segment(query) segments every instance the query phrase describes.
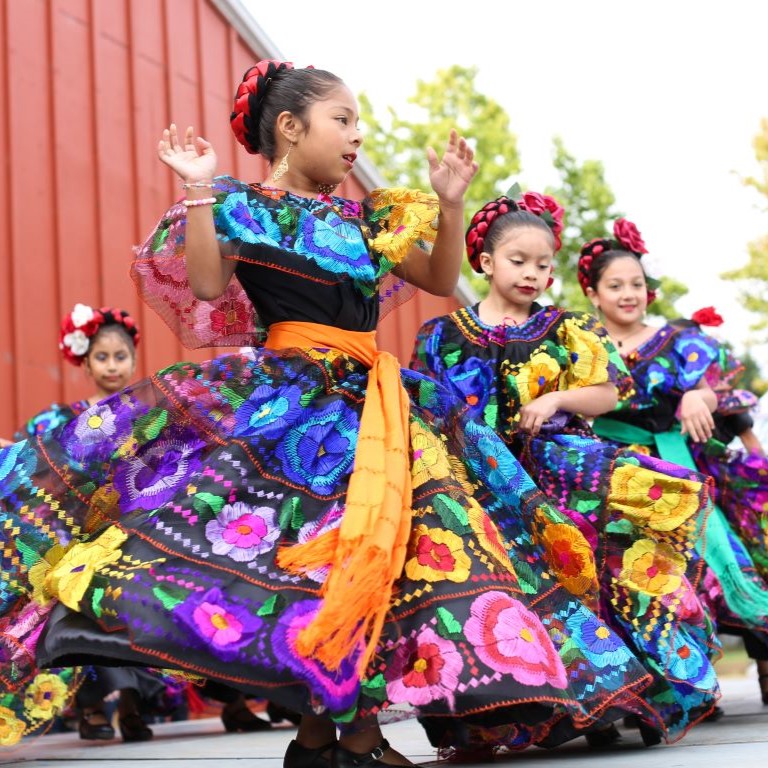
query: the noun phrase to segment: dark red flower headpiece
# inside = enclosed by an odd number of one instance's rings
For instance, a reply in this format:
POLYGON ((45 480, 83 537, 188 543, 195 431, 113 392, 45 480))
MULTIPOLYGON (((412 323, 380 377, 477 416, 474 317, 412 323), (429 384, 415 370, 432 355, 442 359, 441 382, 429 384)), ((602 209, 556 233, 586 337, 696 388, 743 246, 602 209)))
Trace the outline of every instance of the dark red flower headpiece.
POLYGON ((75 365, 81 365, 88 352, 91 340, 101 328, 111 325, 119 325, 123 327, 132 339, 134 346, 137 346, 140 340, 140 333, 135 321, 126 311, 116 308, 105 307, 95 310, 86 305, 78 303, 63 319, 61 325, 59 347, 66 360, 75 365))
MULTIPOLYGON (((616 250, 625 251, 634 255, 640 260, 648 251, 640 233, 635 224, 624 218, 615 220, 613 230, 614 238, 596 238, 584 244, 581 249, 577 269, 577 278, 585 295, 590 283, 590 271, 595 258, 608 251, 616 250)), ((648 303, 650 304, 656 297, 656 286, 649 286, 648 293, 648 303)), ((647 282, 656 282, 646 277, 647 282)))
POLYGON ((533 192, 521 193, 516 184, 508 194, 486 204, 473 216, 465 235, 468 259, 472 268, 476 272, 481 273, 480 255, 483 253, 487 234, 493 223, 498 217, 519 210, 527 211, 542 218, 553 232, 556 252, 561 246, 560 235, 563 229, 564 208, 551 196, 533 192))
POLYGON ((235 95, 233 110, 230 117, 231 127, 237 139, 250 154, 259 154, 259 126, 262 104, 270 82, 280 73, 294 68, 292 63, 269 59, 263 59, 246 71, 235 95))

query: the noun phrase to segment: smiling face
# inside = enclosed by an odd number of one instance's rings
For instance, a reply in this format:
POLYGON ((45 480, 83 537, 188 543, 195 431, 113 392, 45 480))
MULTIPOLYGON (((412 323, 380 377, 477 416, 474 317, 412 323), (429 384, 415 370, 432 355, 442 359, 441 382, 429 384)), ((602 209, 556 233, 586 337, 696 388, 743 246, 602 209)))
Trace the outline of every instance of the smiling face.
POLYGON ((587 295, 597 310, 602 312, 606 320, 618 326, 631 326, 641 322, 646 310, 648 301, 645 275, 638 259, 631 255, 623 255, 611 260, 602 273, 595 288, 587 288, 587 295))
POLYGON ((305 121, 299 123, 300 130, 296 133, 296 141, 289 157, 289 165, 314 183, 339 185, 352 169, 363 139, 358 126, 359 118, 356 99, 345 85, 339 85, 328 92, 326 98, 314 102, 307 111, 305 121))
POLYGON ((547 232, 540 228, 529 226, 519 226, 507 230, 494 246, 493 253, 482 252, 480 259, 481 267, 490 280, 490 292, 499 302, 511 307, 526 311, 546 288, 553 267, 554 253, 553 239, 547 232))
POLYGON ((97 334, 91 341, 87 355, 84 362, 86 373, 92 377, 101 397, 105 397, 126 387, 129 383, 135 369, 135 353, 133 345, 129 340, 126 334, 115 328, 108 327, 97 334))

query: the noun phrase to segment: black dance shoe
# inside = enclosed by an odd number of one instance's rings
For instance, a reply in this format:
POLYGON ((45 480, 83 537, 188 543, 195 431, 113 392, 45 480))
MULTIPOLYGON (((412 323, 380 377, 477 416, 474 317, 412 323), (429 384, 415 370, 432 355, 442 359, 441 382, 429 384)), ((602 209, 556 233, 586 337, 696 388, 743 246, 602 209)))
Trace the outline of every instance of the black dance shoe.
POLYGON ((759 673, 758 676, 758 681, 760 689, 761 698, 763 705, 768 705, 768 687, 764 687, 764 681, 768 681, 768 673, 759 673))
POLYGON ((584 734, 586 740, 589 746, 594 749, 604 749, 612 746, 621 739, 621 734, 613 723, 607 726, 603 726, 594 729, 584 734))
POLYGON ((142 742, 151 740, 153 737, 153 732, 146 724, 140 715, 132 712, 118 718, 119 727, 123 741, 127 743, 132 742, 142 742))
POLYGON ((78 725, 79 737, 84 740, 111 740, 115 738, 115 730, 108 721, 104 712, 100 711, 96 711, 88 713, 81 713, 78 725), (91 721, 96 718, 102 719, 104 721, 96 723, 91 721))
POLYGON ((283 768, 330 768, 331 764, 331 754, 338 742, 334 741, 317 748, 310 748, 302 746, 297 740, 291 740, 284 757, 283 768))
POLYGON ((271 723, 276 724, 280 723, 285 720, 290 722, 294 725, 298 726, 301 719, 300 713, 281 706, 271 701, 268 701, 266 709, 267 714, 271 723))
POLYGON ((271 730, 271 723, 258 717, 246 706, 244 705, 234 711, 228 711, 226 707, 222 709, 220 717, 223 724, 227 732, 253 732, 271 730))
POLYGON ((382 739, 381 743, 371 751, 366 753, 356 753, 337 745, 333 751, 331 759, 331 768, 370 768, 402 768, 399 766, 396 767, 389 763, 384 762, 382 759, 386 751, 389 749, 390 745, 386 739, 382 739))

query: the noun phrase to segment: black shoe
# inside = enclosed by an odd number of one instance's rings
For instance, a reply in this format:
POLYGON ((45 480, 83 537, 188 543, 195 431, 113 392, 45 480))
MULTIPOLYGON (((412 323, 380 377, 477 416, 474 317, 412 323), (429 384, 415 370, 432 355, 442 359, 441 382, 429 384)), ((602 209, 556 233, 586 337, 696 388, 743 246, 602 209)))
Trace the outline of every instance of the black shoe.
POLYGON ((364 766, 367 768, 392 768, 392 765, 383 761, 382 759, 386 750, 390 747, 389 743, 386 739, 382 739, 381 743, 370 752, 364 753, 356 753, 337 745, 333 751, 331 759, 331 768, 360 768, 364 766))
POLYGON ((87 714, 83 713, 80 716, 78 728, 80 738, 86 740, 111 740, 115 738, 115 730, 108 721, 104 712, 100 711, 95 711, 87 714), (104 722, 96 723, 91 722, 92 719, 97 717, 104 720, 104 722))
POLYGON ((714 706, 710 712, 701 719, 701 722, 715 722, 722 718, 725 713, 723 709, 718 706, 714 706))
POLYGON ((120 716, 118 720, 119 724, 119 728, 124 742, 139 742, 148 741, 153 738, 153 732, 146 724, 138 713, 130 713, 124 716, 120 716))
POLYGON ((585 734, 585 738, 589 746, 596 749, 609 747, 613 745, 621 739, 621 734, 613 723, 609 725, 593 729, 585 734))
POLYGON ((271 723, 276 724, 284 721, 288 721, 297 726, 300 724, 301 717, 300 713, 281 706, 271 701, 268 701, 266 709, 267 714, 271 723))
POLYGON ((647 747, 651 747, 659 744, 662 740, 661 732, 657 729, 642 722, 638 722, 638 726, 643 743, 647 747))
POLYGON ((330 768, 331 762, 331 754, 336 746, 336 741, 331 742, 318 748, 308 748, 301 745, 295 740, 291 740, 284 757, 283 768, 330 768))
POLYGON ((762 704, 768 706, 768 688, 764 688, 763 681, 768 680, 768 673, 759 673, 758 676, 758 681, 760 689, 761 695, 762 704))
POLYGON ((222 709, 220 717, 223 724, 227 732, 253 732, 271 730, 271 723, 258 717, 247 706, 243 706, 234 711, 228 711, 226 707, 222 709))

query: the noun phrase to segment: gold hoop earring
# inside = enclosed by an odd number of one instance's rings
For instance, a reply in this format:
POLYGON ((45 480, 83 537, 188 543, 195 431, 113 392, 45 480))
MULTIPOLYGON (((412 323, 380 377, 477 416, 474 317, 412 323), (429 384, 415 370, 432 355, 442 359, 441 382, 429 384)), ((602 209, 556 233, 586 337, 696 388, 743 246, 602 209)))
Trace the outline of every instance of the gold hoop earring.
POLYGON ((272 180, 275 182, 279 180, 289 169, 288 159, 290 152, 294 145, 290 143, 288 150, 274 169, 272 175, 272 180))

